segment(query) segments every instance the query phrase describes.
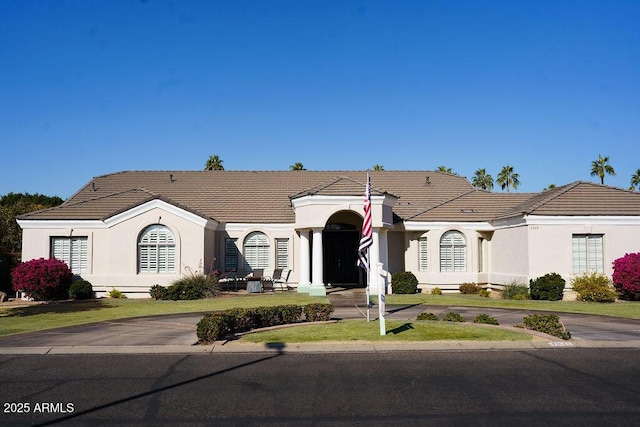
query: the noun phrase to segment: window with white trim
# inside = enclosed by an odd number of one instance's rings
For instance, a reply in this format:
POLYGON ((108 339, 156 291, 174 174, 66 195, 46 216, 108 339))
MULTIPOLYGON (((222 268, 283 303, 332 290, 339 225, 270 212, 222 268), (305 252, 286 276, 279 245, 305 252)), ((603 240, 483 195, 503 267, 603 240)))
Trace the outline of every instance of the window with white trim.
POLYGON ((238 267, 238 249, 236 245, 237 239, 227 238, 225 241, 225 272, 233 271, 237 271, 238 267))
POLYGON ((573 273, 578 274, 591 273, 595 272, 604 273, 603 234, 574 234, 572 237, 572 253, 573 273))
POLYGON ((289 239, 275 238, 276 248, 276 252, 275 254, 276 258, 276 262, 275 269, 288 269, 288 249, 289 239))
POLYGON ((263 269, 269 269, 269 255, 270 247, 268 238, 263 232, 252 232, 244 239, 243 252, 246 270, 263 269))
POLYGON ((173 234, 169 228, 162 225, 156 224, 146 228, 141 235, 138 244, 138 269, 139 273, 175 273, 175 240, 173 234))
POLYGON ((449 231, 444 233, 440 241, 440 272, 462 272, 466 271, 466 241, 462 233, 455 231, 449 231))
POLYGON ((418 239, 419 253, 419 271, 428 271, 428 241, 427 237, 421 237, 418 239))
POLYGON ((78 275, 83 274, 88 272, 87 237, 51 237, 51 257, 65 262, 73 273, 78 275))

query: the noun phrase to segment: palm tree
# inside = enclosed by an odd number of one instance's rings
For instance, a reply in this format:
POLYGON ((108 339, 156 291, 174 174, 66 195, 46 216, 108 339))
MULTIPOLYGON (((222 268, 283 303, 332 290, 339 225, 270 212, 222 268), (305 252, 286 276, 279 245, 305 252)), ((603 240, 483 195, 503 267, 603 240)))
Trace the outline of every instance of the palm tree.
POLYGON ((207 161, 205 166, 205 170, 224 170, 224 166, 222 165, 223 161, 224 160, 221 160, 217 154, 214 155, 210 155, 208 160, 207 161))
POLYGON ((437 170, 440 172, 452 174, 453 173, 451 168, 448 168, 443 165, 440 166, 439 165, 437 170))
POLYGON ((299 162, 293 163, 295 164, 290 165, 290 170, 306 170, 303 165, 303 164, 299 162))
POLYGON ((601 184, 604 184, 604 178, 605 174, 616 176, 615 171, 613 167, 609 163, 609 156, 602 157, 600 154, 597 160, 592 161, 591 166, 591 176, 599 176, 600 178, 601 184))
POLYGON ((556 185, 554 184, 550 184, 549 186, 543 189, 543 191, 544 191, 556 188, 556 185))
POLYGON ((485 168, 482 168, 475 171, 474 177, 472 181, 472 185, 477 188, 485 190, 492 190, 494 183, 492 176, 489 174, 487 174, 485 168))
POLYGON ((496 181, 504 191, 505 187, 508 193, 511 186, 515 191, 520 183, 519 178, 519 174, 515 173, 513 166, 508 165, 503 167, 496 181))
POLYGON ((640 189, 640 169, 639 169, 635 172, 636 173, 632 175, 630 183, 631 183, 631 188, 629 189, 633 190, 640 189))
POLYGON ((384 171, 384 166, 377 164, 376 163, 373 167, 373 170, 376 171, 384 171))

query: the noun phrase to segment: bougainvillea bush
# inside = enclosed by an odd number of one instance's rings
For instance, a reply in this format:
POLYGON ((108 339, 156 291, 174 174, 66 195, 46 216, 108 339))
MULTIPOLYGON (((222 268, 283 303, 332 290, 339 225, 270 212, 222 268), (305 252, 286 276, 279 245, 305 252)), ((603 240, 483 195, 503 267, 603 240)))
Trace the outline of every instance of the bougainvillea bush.
POLYGON ((63 299, 67 299, 69 295, 69 290, 73 278, 73 274, 67 265, 63 262, 54 258, 48 259, 41 258, 21 263, 13 269, 12 274, 13 289, 16 291, 21 291, 27 296, 40 301, 63 299))
POLYGON ((613 263, 613 267, 614 271, 612 276, 612 280, 621 300, 622 299, 636 301, 640 301, 640 253, 631 253, 617 259, 613 263))

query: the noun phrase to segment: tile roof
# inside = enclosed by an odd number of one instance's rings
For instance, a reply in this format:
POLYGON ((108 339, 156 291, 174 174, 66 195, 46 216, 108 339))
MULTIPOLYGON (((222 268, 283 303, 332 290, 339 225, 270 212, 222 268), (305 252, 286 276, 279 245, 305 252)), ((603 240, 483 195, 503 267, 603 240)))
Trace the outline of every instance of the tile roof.
POLYGON ((506 218, 526 214, 530 215, 563 216, 640 216, 640 193, 609 186, 580 181, 572 183, 539 193, 497 216, 497 218, 506 218))
MULTIPOLYGON (((367 171, 126 171, 96 177, 60 206, 23 215, 19 219, 30 220, 103 220, 153 199, 160 199, 201 216, 225 223, 293 223, 295 219, 290 199, 312 194, 363 196, 367 171)), ((530 213, 542 215, 640 215, 640 194, 615 188, 580 182, 539 193, 495 193, 474 189, 466 178, 436 171, 370 171, 373 195, 389 194, 398 198, 394 208, 394 218, 398 221, 487 221, 530 213)))

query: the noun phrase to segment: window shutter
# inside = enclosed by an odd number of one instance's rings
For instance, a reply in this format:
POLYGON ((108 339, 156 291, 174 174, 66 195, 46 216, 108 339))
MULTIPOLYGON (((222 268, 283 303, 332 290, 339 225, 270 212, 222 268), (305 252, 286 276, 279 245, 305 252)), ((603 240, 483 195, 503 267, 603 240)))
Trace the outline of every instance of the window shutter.
POLYGON ((232 271, 238 269, 238 252, 236 244, 236 239, 225 239, 225 271, 232 271))
POLYGON ((587 240, 588 246, 587 245, 588 261, 588 268, 589 272, 596 272, 603 273, 604 270, 603 265, 603 242, 602 235, 589 235, 587 240))
POLYGON ((251 270, 256 269, 269 269, 269 241, 265 234, 258 232, 253 232, 246 237, 244 244, 244 249, 243 254, 245 259, 246 267, 251 270))
POLYGON ((419 243, 419 271, 428 271, 428 242, 427 237, 420 237, 418 241, 419 243))
POLYGON ((168 227, 161 225, 154 225, 147 228, 141 237, 138 247, 138 258, 139 272, 144 273, 173 273, 175 270, 175 240, 172 232, 168 227))
POLYGON ((276 264, 275 268, 280 269, 288 269, 288 239, 276 239, 276 264))

